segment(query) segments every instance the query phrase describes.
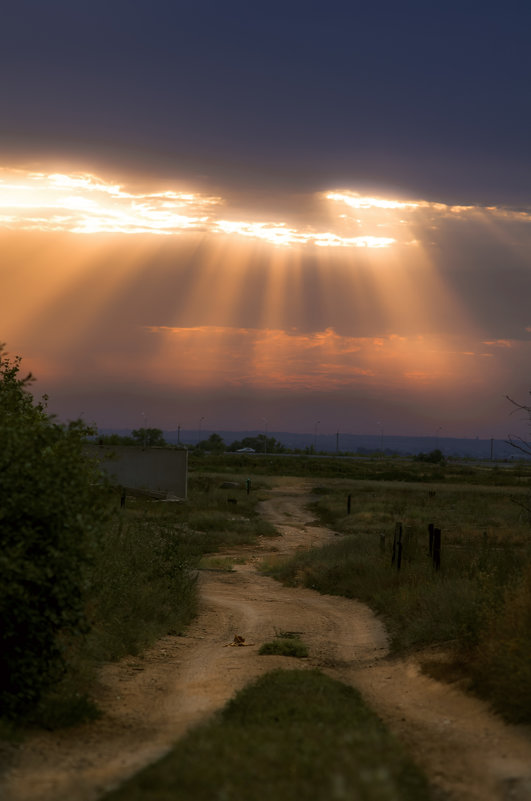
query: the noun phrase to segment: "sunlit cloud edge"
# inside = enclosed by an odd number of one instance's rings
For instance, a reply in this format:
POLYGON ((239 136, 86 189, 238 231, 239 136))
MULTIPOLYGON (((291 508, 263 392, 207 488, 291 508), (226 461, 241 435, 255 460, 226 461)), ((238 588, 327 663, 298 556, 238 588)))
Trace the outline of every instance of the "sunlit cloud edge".
POLYGON ((446 216, 463 216, 476 213, 529 222, 531 218, 530 212, 489 206, 451 205, 423 200, 405 200, 363 195, 352 190, 338 189, 320 193, 320 198, 329 208, 330 230, 316 230, 309 226, 303 228, 297 227, 284 220, 230 219, 230 207, 226 200, 219 196, 172 189, 149 192, 128 191, 121 184, 108 182, 90 173, 49 173, 6 168, 0 168, 0 227, 11 230, 62 232, 85 235, 98 233, 121 234, 150 234, 162 236, 174 236, 190 233, 227 236, 264 242, 277 247, 311 246, 317 248, 355 248, 384 249, 399 244, 403 246, 416 245, 416 238, 399 230, 404 223, 412 223, 419 211, 446 216), (228 212, 222 219, 217 213, 222 206, 228 212))

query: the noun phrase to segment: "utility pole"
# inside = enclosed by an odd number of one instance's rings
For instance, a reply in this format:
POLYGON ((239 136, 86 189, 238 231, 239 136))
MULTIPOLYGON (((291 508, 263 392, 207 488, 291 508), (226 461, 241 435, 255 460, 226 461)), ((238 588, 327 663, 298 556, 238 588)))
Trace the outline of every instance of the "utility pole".
POLYGON ((316 448, 317 440, 317 429, 320 423, 320 421, 316 421, 314 427, 314 452, 318 451, 317 450, 316 448))
POLYGON ((262 418, 262 420, 265 424, 265 429, 264 450, 264 455, 267 456, 267 447, 268 427, 268 421, 266 418, 262 418))

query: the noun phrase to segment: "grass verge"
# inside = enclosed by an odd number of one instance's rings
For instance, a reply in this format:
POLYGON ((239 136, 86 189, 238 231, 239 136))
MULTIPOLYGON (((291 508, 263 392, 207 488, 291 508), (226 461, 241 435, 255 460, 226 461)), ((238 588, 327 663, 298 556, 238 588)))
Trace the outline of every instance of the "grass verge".
POLYGON ((377 716, 366 707, 357 691, 316 671, 272 671, 240 692, 213 720, 191 732, 164 759, 141 772, 117 790, 104 797, 108 801, 211 801, 216 798, 225 801, 328 801, 350 798, 365 801, 427 801, 431 798, 428 784, 424 776, 405 754, 400 744, 385 728, 377 716))

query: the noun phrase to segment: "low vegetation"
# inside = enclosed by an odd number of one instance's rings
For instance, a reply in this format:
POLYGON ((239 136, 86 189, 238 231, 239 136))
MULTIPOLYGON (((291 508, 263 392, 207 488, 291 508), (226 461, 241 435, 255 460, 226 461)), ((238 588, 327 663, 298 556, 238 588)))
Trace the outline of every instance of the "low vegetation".
POLYGON ((115 496, 115 512, 91 564, 84 598, 90 625, 86 635, 64 640, 64 650, 68 670, 63 679, 44 695, 39 706, 33 710, 32 720, 50 728, 66 725, 98 713, 89 699, 95 670, 101 663, 139 652, 165 634, 180 634, 195 614, 197 601, 196 578, 203 559, 226 547, 253 542, 258 535, 275 536, 277 531, 257 515, 256 505, 260 497, 259 490, 249 495, 240 491, 237 505, 227 504, 227 491, 219 488, 219 481, 202 476, 200 481, 191 481, 188 501, 183 503, 166 503, 128 496, 125 509, 119 509, 119 496, 115 496))
POLYGON ((316 671, 286 671, 270 672, 240 692, 214 719, 192 731, 164 759, 142 771, 116 791, 105 796, 106 801, 190 801, 210 801, 214 798, 230 801, 274 801, 292 799, 312 801, 316 799, 355 798, 371 801, 428 801, 430 790, 425 777, 406 755, 397 740, 388 733, 379 719, 366 707, 357 691, 316 671))
POLYGON ((279 632, 274 640, 264 643, 259 650, 259 655, 272 655, 289 656, 297 658, 304 658, 308 657, 308 649, 296 632, 279 632))
POLYGON ((0 351, 0 433, 3 445, 0 457, 0 508, 1 530, 0 569, 0 611, 3 623, 0 635, 0 729, 10 731, 12 726, 30 723, 51 728, 69 725, 99 714, 90 697, 96 668, 104 662, 137 653, 164 634, 181 632, 194 615, 196 606, 196 577, 203 558, 222 548, 253 542, 258 535, 272 536, 277 532, 255 512, 261 485, 255 481, 252 493, 246 493, 246 485, 233 481, 230 491, 220 488, 221 479, 203 475, 190 478, 187 502, 167 503, 129 495, 122 509, 120 494, 111 490, 82 447, 93 432, 79 421, 63 426, 46 412, 45 400, 35 401, 30 391, 31 377, 20 377, 20 359, 11 360, 0 351))
MULTIPOLYGON (((327 593, 362 599, 384 617, 396 652, 439 645, 452 652, 452 661, 446 672, 466 680, 510 720, 531 722, 531 534, 527 517, 508 491, 493 487, 449 485, 427 490, 416 485, 389 485, 379 490, 375 484, 353 486, 343 482, 318 487, 311 507, 320 521, 337 532, 338 540, 323 548, 307 550, 284 562, 276 562, 265 569, 285 583, 303 585, 327 593), (433 523, 442 530, 441 568, 437 570, 429 554, 428 523, 433 523), (392 559, 395 525, 402 522, 402 556, 400 572, 392 559)), ((441 676, 441 667, 434 662, 433 669, 441 676)))

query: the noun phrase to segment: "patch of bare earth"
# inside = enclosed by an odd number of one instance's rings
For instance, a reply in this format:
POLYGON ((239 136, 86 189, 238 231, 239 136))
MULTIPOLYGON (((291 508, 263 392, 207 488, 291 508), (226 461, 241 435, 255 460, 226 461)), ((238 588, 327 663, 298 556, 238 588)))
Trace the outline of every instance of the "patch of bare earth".
POLYGON ((385 629, 367 606, 345 598, 320 595, 310 589, 286 588, 256 572, 256 564, 271 552, 288 553, 332 540, 335 535, 314 525, 305 507, 308 498, 305 484, 299 481, 273 493, 263 506, 263 514, 281 530, 282 537, 232 552, 247 559, 230 573, 203 571, 200 576, 201 612, 184 637, 166 637, 141 656, 103 667, 96 699, 104 712, 101 720, 62 732, 33 734, 20 744, 1 747, 0 799, 13 801, 91 801, 166 752, 185 731, 223 705, 240 687, 274 667, 314 667, 356 687, 425 769, 442 797, 459 801, 531 801, 531 729, 508 726, 490 713, 486 705, 456 689, 421 674, 416 660, 389 659, 385 629), (258 655, 258 647, 280 631, 298 631, 312 654, 304 661, 283 657, 258 655), (245 646, 231 647, 235 634, 245 638, 245 646))

